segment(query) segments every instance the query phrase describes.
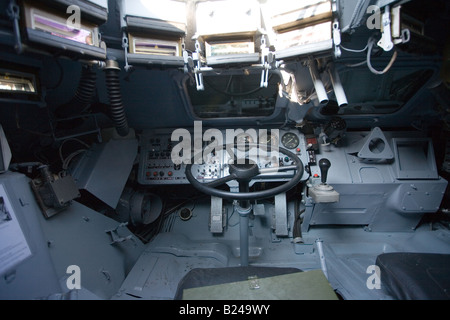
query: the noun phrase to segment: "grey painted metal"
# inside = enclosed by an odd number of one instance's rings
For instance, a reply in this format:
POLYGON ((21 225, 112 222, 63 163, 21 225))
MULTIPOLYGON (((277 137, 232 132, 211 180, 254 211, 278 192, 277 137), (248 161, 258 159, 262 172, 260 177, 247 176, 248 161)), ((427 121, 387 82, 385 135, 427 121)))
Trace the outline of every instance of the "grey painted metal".
MULTIPOLYGON (((150 299, 155 300, 166 299, 173 299, 175 293, 180 279, 190 270, 194 268, 224 267, 228 265, 230 260, 230 252, 228 247, 224 244, 216 240, 212 239, 205 242, 193 240, 191 237, 187 237, 181 233, 177 232, 173 233, 161 233, 150 243, 146 247, 123 283, 120 288, 112 298, 114 300, 135 300, 150 299)), ((198 221, 193 222, 198 227, 191 230, 195 233, 210 236, 212 236, 205 223, 204 228, 199 228, 198 221)), ((208 210, 208 206, 202 208, 208 210)), ((206 218, 201 221, 205 222, 206 218)))
POLYGON ((341 28, 342 32, 350 32, 365 22, 363 18, 366 14, 367 8, 370 4, 376 4, 378 0, 341 0, 338 2, 339 6, 339 14, 341 28))
POLYGON ((117 140, 113 139, 105 143, 94 145, 83 157, 72 171, 72 175, 79 189, 85 189, 112 208, 116 207, 129 176, 137 154, 138 143, 136 139, 125 139, 117 140))
POLYGON ((94 20, 100 23, 106 22, 108 18, 108 9, 109 9, 107 0, 56 0, 51 2, 57 2, 57 5, 61 5, 63 8, 67 8, 72 5, 75 5, 79 7, 81 11, 83 16, 88 17, 89 20, 94 20))
MULTIPOLYGON (((29 41, 35 42, 42 45, 53 47, 57 50, 72 52, 76 54, 81 55, 87 58, 90 57, 96 59, 106 59, 106 49, 101 47, 93 46, 80 43, 66 39, 62 38, 58 38, 48 33, 41 31, 27 28, 27 33, 29 41)), ((98 29, 95 30, 98 31, 98 29)))
POLYGON ((373 231, 413 231, 425 212, 437 212, 448 182, 443 179, 435 181, 415 181, 411 184, 401 183, 392 183, 354 184, 350 185, 340 184, 333 184, 333 186, 340 195, 340 202, 327 204, 321 203, 317 204, 307 201, 312 210, 310 218, 305 219, 304 226, 311 225, 367 225, 373 231))
POLYGON ((393 138, 392 143, 394 147, 394 151, 397 161, 395 162, 396 176, 397 179, 439 179, 434 153, 433 143, 431 138, 412 139, 404 138, 393 138))
MULTIPOLYGON (((317 156, 318 160, 325 157, 330 159, 332 165, 328 173, 328 182, 340 195, 339 202, 314 204, 311 198, 305 199, 307 206, 302 230, 307 231, 309 226, 320 225, 365 225, 372 231, 413 231, 423 215, 428 212, 434 212, 438 210, 446 189, 447 181, 439 176, 431 176, 434 168, 422 168, 423 163, 435 163, 434 156, 427 151, 426 155, 418 153, 417 147, 411 150, 410 158, 426 158, 426 160, 415 162, 409 160, 409 170, 420 173, 426 169, 430 175, 424 179, 424 175, 411 176, 409 180, 399 179, 397 169, 399 158, 395 157, 392 162, 380 161, 369 162, 354 155, 354 143, 368 136, 368 132, 348 132, 341 147, 330 146, 321 150, 317 156)), ((416 132, 384 132, 387 147, 394 149, 393 144, 396 138, 408 142, 425 141, 416 132)), ((311 166, 311 175, 320 174, 319 166, 311 166)))
POLYGON ((240 236, 240 256, 241 266, 248 266, 249 264, 249 241, 248 237, 249 237, 248 231, 249 225, 249 219, 248 214, 240 214, 239 216, 240 236))
POLYGON ((69 209, 47 220, 41 219, 41 224, 49 244, 49 250, 59 279, 63 279, 64 284, 68 276, 66 272, 68 266, 73 265, 79 266, 81 274, 81 287, 98 299, 110 299, 118 290, 144 249, 143 243, 126 228, 120 226, 121 224, 75 201, 69 209), (115 241, 109 231, 114 230, 116 239, 130 239, 125 241, 115 241))
POLYGON ((12 154, 2 126, 0 124, 0 173, 2 173, 8 170, 9 165, 12 158, 12 154))
POLYGON ((328 39, 330 40, 325 40, 320 42, 307 44, 306 45, 298 46, 276 51, 275 54, 277 59, 284 59, 296 56, 306 56, 323 54, 325 53, 330 54, 333 47, 333 39, 328 39))
POLYGON ((180 1, 165 0, 155 5, 138 1, 118 0, 117 4, 120 14, 120 22, 122 28, 127 27, 141 28, 151 29, 155 31, 183 34, 186 32, 186 14, 185 10, 186 4, 180 1))
POLYGON ((319 238, 320 239, 316 239, 315 243, 317 248, 320 261, 321 268, 326 278, 328 278, 328 273, 327 269, 326 260, 323 250, 323 240, 319 238))
POLYGON ((29 179, 25 176, 21 174, 7 172, 0 175, 0 184, 4 186, 6 192, 30 248, 32 256, 27 259, 5 274, 1 275, 0 280, 0 300, 15 300, 46 299, 55 294, 61 293, 63 289, 59 282, 59 276, 56 271, 49 253, 48 244, 49 240, 42 231, 39 220, 43 219, 43 215, 35 200, 34 196, 29 185, 29 179))
POLYGON ((252 63, 254 64, 259 62, 260 58, 259 53, 253 53, 251 54, 241 54, 223 55, 207 57, 207 61, 208 65, 214 66, 215 65, 222 65, 232 63, 252 63))
MULTIPOLYGON (((376 256, 384 252, 423 252, 450 253, 450 233, 444 229, 431 230, 429 225, 423 225, 414 232, 367 232, 363 227, 353 226, 314 227, 302 234, 304 243, 292 245, 292 238, 279 238, 279 242, 275 243, 268 240, 269 233, 267 221, 267 217, 259 216, 250 220, 249 246, 251 266, 283 266, 296 267, 302 270, 322 269, 315 240, 322 239, 323 254, 326 260, 328 279, 333 288, 342 295, 344 299, 367 299, 371 300, 392 299, 383 286, 379 289, 371 290, 365 285, 370 275, 366 271, 369 266, 375 264, 376 256)), ((219 238, 209 231, 206 217, 210 209, 210 202, 206 199, 196 204, 194 216, 188 221, 177 220, 171 233, 160 233, 146 248, 133 269, 129 274, 114 299, 122 300, 163 299, 170 299, 174 297, 179 280, 192 268, 224 267, 240 265, 238 243, 239 231, 237 215, 233 216, 227 230, 219 238)), ((225 202, 224 206, 230 211, 232 204, 225 202)))
POLYGON ((212 233, 221 233, 223 232, 224 222, 223 215, 224 217, 223 210, 223 201, 222 199, 217 197, 211 196, 211 202, 210 223, 210 229, 212 233))
MULTIPOLYGON (((249 266, 249 216, 252 211, 252 205, 248 204, 249 206, 244 208, 237 204, 235 209, 239 214, 239 246, 240 266, 249 266)), ((241 202, 247 203, 245 200, 241 202)), ((248 191, 248 185, 247 188, 248 191)))
POLYGON ((152 66, 153 65, 169 66, 176 67, 183 67, 184 63, 183 57, 173 56, 155 55, 135 54, 131 54, 127 53, 128 63, 136 64, 140 64, 152 66))
POLYGON ((375 126, 367 136, 355 142, 347 148, 347 153, 356 153, 359 158, 369 161, 390 160, 394 159, 394 154, 389 146, 389 144, 381 129, 375 126))
POLYGON ((275 234, 278 236, 287 236, 288 234, 288 227, 287 210, 286 193, 282 193, 275 196, 275 234))

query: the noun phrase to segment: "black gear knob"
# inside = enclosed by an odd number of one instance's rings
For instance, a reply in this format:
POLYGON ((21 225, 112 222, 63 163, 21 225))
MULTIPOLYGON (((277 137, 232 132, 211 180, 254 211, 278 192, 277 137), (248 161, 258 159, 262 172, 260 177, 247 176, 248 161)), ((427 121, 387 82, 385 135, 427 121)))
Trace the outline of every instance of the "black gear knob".
POLYGON ((327 179, 328 171, 331 166, 331 164, 329 160, 325 158, 324 158, 319 161, 319 166, 321 173, 321 182, 324 184, 326 184, 327 179))

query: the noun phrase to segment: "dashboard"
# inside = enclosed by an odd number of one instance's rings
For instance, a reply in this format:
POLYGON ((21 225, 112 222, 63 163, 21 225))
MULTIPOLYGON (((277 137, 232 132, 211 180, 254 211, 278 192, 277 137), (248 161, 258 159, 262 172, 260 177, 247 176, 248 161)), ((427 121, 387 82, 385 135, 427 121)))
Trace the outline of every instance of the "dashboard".
MULTIPOLYGON (((287 149, 298 156, 302 162, 304 167, 309 164, 314 164, 314 152, 310 147, 308 140, 303 134, 296 129, 287 130, 283 129, 245 130, 232 130, 231 135, 229 130, 216 130, 216 134, 220 133, 224 137, 223 141, 233 141, 232 152, 228 147, 221 152, 211 147, 211 143, 214 142, 215 138, 210 139, 202 132, 201 136, 193 130, 188 132, 192 138, 188 146, 201 146, 201 157, 197 157, 191 168, 194 177, 201 182, 211 182, 229 175, 229 164, 241 156, 252 159, 261 168, 273 168, 255 178, 251 183, 260 182, 269 182, 288 181, 294 174, 294 170, 282 171, 277 171, 278 167, 293 165, 293 160, 278 150, 278 146, 287 149)), ((186 151, 189 155, 194 148, 186 148, 180 151, 182 140, 172 136, 175 130, 160 129, 162 130, 148 130, 143 132, 140 137, 140 149, 139 160, 138 183, 146 185, 190 184, 185 175, 186 161, 180 162, 180 158, 195 160, 191 157, 186 157, 186 151)), ((305 171, 301 180, 307 180, 309 176, 305 171)), ((233 185, 235 181, 228 184, 233 185)))

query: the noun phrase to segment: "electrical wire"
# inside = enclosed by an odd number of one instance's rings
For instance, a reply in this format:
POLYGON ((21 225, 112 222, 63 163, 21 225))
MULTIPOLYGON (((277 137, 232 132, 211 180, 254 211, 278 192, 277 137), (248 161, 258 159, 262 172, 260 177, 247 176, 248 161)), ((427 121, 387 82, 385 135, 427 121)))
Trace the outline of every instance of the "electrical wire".
POLYGON ((365 48, 360 50, 357 50, 345 48, 343 49, 353 52, 363 52, 367 50, 366 60, 353 64, 345 64, 346 67, 359 67, 365 65, 367 65, 370 71, 375 74, 377 75, 381 75, 386 73, 390 70, 398 55, 397 51, 395 50, 388 65, 381 71, 377 70, 372 66, 371 59, 372 52, 374 45, 377 41, 372 37, 368 39, 368 42, 365 48))
POLYGON ((156 225, 154 224, 150 224, 140 231, 133 233, 144 242, 147 243, 151 242, 159 233, 164 232, 169 232, 171 231, 178 216, 177 211, 191 201, 194 204, 191 211, 195 210, 195 201, 205 197, 203 194, 195 198, 191 198, 181 202, 167 209, 166 210, 167 204, 165 205, 163 210, 156 225))
POLYGON ((306 211, 305 209, 299 210, 300 203, 297 198, 294 202, 295 221, 294 222, 293 235, 294 241, 297 243, 303 243, 303 241, 301 227, 303 221, 302 214, 306 211))
POLYGON ((233 205, 233 210, 227 220, 227 223, 229 227, 234 227, 238 225, 239 225, 239 219, 238 222, 233 224, 232 226, 230 223, 230 221, 234 214, 236 210, 235 211, 235 206, 233 203, 232 207, 233 205))
POLYGON ((80 154, 81 154, 87 151, 87 149, 81 149, 71 154, 63 161, 63 165, 62 166, 63 172, 66 172, 70 163, 73 159, 74 158, 80 154))
POLYGON ((365 60, 363 61, 358 63, 352 64, 345 64, 346 67, 352 67, 350 68, 357 67, 364 65, 367 65, 367 60, 365 60))
MULTIPOLYGON (((215 91, 222 94, 229 96, 244 96, 252 94, 257 92, 263 89, 265 89, 261 87, 258 87, 254 89, 247 92, 238 93, 234 93, 221 90, 213 86, 210 82, 205 79, 204 78, 204 82, 215 91)), ((272 75, 270 75, 268 81, 270 82, 272 75)), ((230 82, 232 77, 232 75, 230 78, 230 82)), ((230 83, 226 86, 228 87, 230 84, 230 83)))
POLYGON ((370 38, 368 42, 367 61, 367 65, 370 71, 376 75, 380 75, 384 74, 389 71, 395 61, 397 57, 397 51, 395 50, 391 59, 387 66, 381 71, 379 71, 373 68, 371 62, 371 57, 372 49, 375 43, 375 39, 374 38, 370 38))
POLYGON ((70 138, 65 140, 64 140, 61 144, 59 148, 59 155, 62 163, 64 164, 66 159, 65 160, 62 153, 62 149, 65 144, 66 143, 70 141, 74 141, 79 143, 86 147, 88 149, 91 147, 86 143, 79 139, 75 138, 70 138))
POLYGON ((88 144, 79 139, 75 138, 70 138, 65 140, 60 144, 59 150, 58 150, 62 165, 62 171, 57 174, 61 177, 65 176, 71 161, 77 156, 83 153, 87 152, 90 147, 88 144), (72 153, 65 158, 64 158, 62 150, 65 143, 69 142, 67 141, 74 141, 79 143, 83 145, 87 149, 80 149, 72 153))
POLYGON ((339 45, 339 47, 346 51, 356 53, 361 53, 367 50, 368 48, 368 44, 366 44, 366 46, 362 49, 353 49, 347 48, 343 46, 341 45, 343 44, 339 45))

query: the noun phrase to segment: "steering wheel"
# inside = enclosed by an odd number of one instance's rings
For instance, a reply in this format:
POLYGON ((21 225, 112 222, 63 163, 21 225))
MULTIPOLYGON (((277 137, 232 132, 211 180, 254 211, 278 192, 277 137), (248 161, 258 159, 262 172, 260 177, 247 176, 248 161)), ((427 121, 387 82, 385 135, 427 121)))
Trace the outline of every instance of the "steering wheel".
POLYGON ((230 174, 227 176, 208 183, 202 183, 195 179, 191 171, 192 164, 186 165, 185 172, 186 177, 193 187, 206 194, 229 200, 238 200, 242 201, 257 200, 272 197, 278 194, 288 191, 298 184, 302 177, 304 169, 303 164, 299 157, 285 148, 279 147, 279 151, 293 160, 296 165, 277 167, 276 170, 281 171, 296 170, 295 174, 292 179, 285 183, 276 187, 265 190, 252 192, 248 192, 248 187, 251 180, 264 173, 270 172, 274 172, 274 168, 262 168, 260 169, 256 163, 236 164, 229 164, 229 168, 230 174), (233 180, 238 181, 240 188, 240 192, 238 193, 217 189, 215 188, 233 180))

